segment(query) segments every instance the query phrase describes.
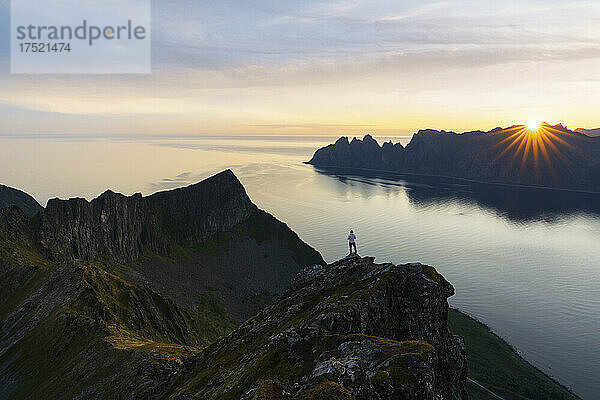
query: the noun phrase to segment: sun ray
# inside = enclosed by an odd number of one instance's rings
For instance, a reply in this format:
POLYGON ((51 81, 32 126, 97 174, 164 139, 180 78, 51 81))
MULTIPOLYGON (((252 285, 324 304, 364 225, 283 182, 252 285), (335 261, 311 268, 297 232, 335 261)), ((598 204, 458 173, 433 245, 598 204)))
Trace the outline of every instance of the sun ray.
POLYGON ((553 179, 556 178, 556 167, 561 164, 569 168, 573 166, 569 156, 572 152, 585 153, 572 144, 574 140, 582 140, 579 136, 557 126, 553 127, 545 123, 538 123, 534 121, 523 125, 514 126, 505 130, 494 132, 494 135, 505 135, 496 143, 489 148, 496 153, 490 162, 490 166, 497 163, 503 158, 510 157, 505 167, 505 173, 518 174, 519 178, 526 176, 532 177, 539 182, 544 176, 543 172, 547 171, 553 179), (533 172, 528 174, 528 170, 533 172))
POLYGON ((545 143, 544 138, 540 138, 542 139, 538 141, 538 143, 542 157, 545 162, 546 166, 550 172, 553 178, 556 178, 556 174, 553 167, 548 150, 545 143))
POLYGON ((529 157, 529 154, 532 150, 533 143, 534 139, 532 134, 528 134, 527 136, 526 134, 525 144, 523 150, 523 156, 521 160, 521 165, 519 171, 519 176, 522 177, 525 171, 526 163, 529 157))
POLYGON ((512 142, 512 143, 503 150, 492 162, 493 164, 497 161, 507 153, 511 150, 511 148, 517 145, 524 135, 524 131, 522 130, 518 132, 505 139, 504 139, 499 143, 495 145, 494 146, 494 147, 498 147, 499 145, 516 136, 517 136, 512 142))

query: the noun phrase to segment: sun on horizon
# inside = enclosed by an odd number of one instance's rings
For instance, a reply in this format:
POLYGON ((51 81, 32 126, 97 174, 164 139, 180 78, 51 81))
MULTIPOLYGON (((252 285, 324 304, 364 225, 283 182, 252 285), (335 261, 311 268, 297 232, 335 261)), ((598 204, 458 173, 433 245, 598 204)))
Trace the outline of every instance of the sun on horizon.
POLYGON ((529 131, 538 131, 540 128, 542 123, 538 120, 531 120, 526 123, 526 126, 529 131))

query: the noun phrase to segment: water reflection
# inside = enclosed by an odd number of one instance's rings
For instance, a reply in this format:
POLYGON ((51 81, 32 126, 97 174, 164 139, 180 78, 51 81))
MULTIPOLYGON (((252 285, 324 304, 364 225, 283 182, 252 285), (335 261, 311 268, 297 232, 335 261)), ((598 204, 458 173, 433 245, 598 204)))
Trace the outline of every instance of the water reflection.
POLYGON ((368 198, 381 191, 371 188, 375 185, 385 192, 405 191, 411 204, 419 208, 444 205, 454 202, 470 206, 475 205, 493 212, 497 215, 514 222, 525 223, 541 221, 551 223, 556 222, 560 219, 582 215, 600 217, 600 194, 528 187, 481 183, 449 178, 388 173, 384 172, 364 171, 336 168, 314 168, 319 173, 332 177, 348 186, 347 190, 368 198), (354 185, 357 181, 363 185, 354 185))

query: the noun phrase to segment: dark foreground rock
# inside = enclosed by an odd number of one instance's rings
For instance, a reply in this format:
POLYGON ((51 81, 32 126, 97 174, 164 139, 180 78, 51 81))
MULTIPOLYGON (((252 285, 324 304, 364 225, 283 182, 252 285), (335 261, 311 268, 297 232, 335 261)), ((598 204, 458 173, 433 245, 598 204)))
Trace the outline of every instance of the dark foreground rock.
POLYGON ((454 292, 453 287, 431 267, 418 264, 399 265, 374 263, 372 258, 361 258, 357 256, 344 259, 327 266, 315 266, 304 270, 281 300, 245 323, 231 334, 186 361, 168 389, 161 396, 176 399, 324 399, 464 399, 467 367, 462 340, 449 333, 447 325, 448 299, 454 292))
POLYGON ((514 126, 506 129, 498 128, 488 132, 477 131, 460 134, 445 131, 423 130, 415 134, 406 148, 399 143, 386 142, 381 146, 368 134, 361 140, 354 138, 351 142, 344 136, 333 144, 318 150, 308 163, 318 167, 335 167, 378 170, 398 173, 431 175, 470 179, 484 182, 538 186, 600 192, 600 138, 588 136, 568 129, 561 125, 543 124, 538 131, 530 131, 524 126, 514 126))

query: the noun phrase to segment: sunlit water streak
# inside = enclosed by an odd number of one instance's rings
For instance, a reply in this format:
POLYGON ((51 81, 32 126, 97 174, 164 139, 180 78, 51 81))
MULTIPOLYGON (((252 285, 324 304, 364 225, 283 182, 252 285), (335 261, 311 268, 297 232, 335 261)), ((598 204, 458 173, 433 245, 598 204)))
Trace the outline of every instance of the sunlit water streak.
POLYGON ((600 211, 592 206, 594 199, 578 205, 584 195, 528 192, 514 195, 508 188, 495 192, 464 181, 447 182, 409 177, 372 178, 319 172, 301 162, 310 158, 315 149, 332 141, 331 137, 186 137, 69 138, 59 137, 0 138, 0 182, 27 191, 44 204, 48 198, 81 196, 91 199, 108 188, 127 194, 144 193, 186 185, 226 168, 232 168, 244 184, 253 201, 285 222, 330 262, 347 254, 346 234, 351 227, 357 233, 359 254, 376 256, 378 261, 407 262, 420 261, 434 266, 457 288, 451 304, 483 321, 518 350, 530 361, 586 398, 593 399, 600 390, 600 348, 598 344, 600 323, 600 211))

